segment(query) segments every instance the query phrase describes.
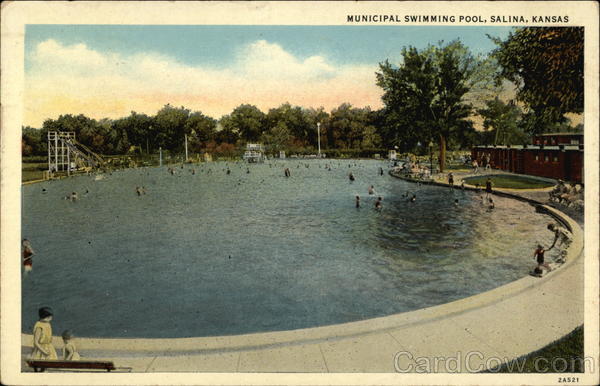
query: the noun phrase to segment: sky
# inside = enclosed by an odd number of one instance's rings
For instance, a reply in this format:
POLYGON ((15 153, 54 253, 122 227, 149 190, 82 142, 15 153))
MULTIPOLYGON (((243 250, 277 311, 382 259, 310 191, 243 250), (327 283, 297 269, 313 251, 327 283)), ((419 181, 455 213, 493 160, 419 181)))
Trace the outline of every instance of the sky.
POLYGON ((119 118, 129 115, 131 111, 152 115, 168 103, 204 113, 217 119, 244 103, 253 104, 265 112, 286 102, 304 107, 324 107, 327 112, 345 102, 357 107, 380 108, 382 91, 375 83, 375 73, 384 59, 398 65, 402 47, 411 45, 420 48, 443 41, 459 39, 476 54, 485 54, 496 47, 486 35, 503 38, 508 36, 511 27, 377 26, 142 26, 88 25, 27 25, 25 37, 25 101, 24 122, 25 126, 40 127, 47 118, 55 119, 62 114, 83 114, 92 118, 119 118))

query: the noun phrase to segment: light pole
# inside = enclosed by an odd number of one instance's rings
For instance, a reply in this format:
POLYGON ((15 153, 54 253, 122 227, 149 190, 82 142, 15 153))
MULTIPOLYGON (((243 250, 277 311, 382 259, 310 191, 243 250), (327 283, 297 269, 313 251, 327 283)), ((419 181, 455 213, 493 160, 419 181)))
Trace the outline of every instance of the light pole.
POLYGON ((188 147, 187 134, 184 134, 185 142, 185 162, 188 162, 188 147))
POLYGON ((320 138, 320 127, 321 123, 319 122, 317 122, 318 138, 318 156, 320 159, 321 155, 320 138))
POLYGON ((433 158, 432 154, 433 142, 431 141, 429 142, 430 158, 430 173, 433 179, 433 158))

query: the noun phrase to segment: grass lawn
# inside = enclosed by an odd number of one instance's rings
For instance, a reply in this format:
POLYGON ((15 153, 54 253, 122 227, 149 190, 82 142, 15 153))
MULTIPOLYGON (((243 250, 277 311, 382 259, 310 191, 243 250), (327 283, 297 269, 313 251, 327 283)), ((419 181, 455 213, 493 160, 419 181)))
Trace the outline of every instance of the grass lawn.
POLYGON ((32 157, 29 159, 23 158, 22 169, 22 180, 23 182, 27 181, 38 180, 43 178, 43 172, 48 169, 48 165, 47 161, 45 162, 39 162, 39 160, 32 157))
POLYGON ((581 325, 564 337, 544 347, 539 350, 502 365, 498 368, 489 370, 488 372, 513 373, 581 373, 585 370, 583 369, 584 347, 584 329, 581 325))
POLYGON ((22 182, 32 181, 36 180, 40 180, 43 179, 43 170, 22 170, 22 182))
MULTIPOLYGON (((545 188, 553 186, 555 184, 523 176, 507 175, 492 175, 491 178, 493 185, 493 187, 498 188, 523 189, 534 189, 545 188)), ((465 183, 473 185, 479 184, 484 188, 488 177, 484 175, 479 177, 469 177, 464 179, 465 183)))

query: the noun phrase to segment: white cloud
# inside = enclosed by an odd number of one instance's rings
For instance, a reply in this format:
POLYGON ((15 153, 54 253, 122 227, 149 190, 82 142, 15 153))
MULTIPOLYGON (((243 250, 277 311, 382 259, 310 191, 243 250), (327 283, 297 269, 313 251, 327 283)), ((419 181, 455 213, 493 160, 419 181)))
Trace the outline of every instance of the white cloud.
POLYGON ((295 57, 279 45, 259 40, 240 49, 233 64, 226 68, 214 68, 188 65, 166 56, 155 53, 125 55, 95 51, 84 44, 64 45, 54 40, 40 42, 29 56, 31 66, 26 75, 25 95, 26 99, 25 124, 39 127, 45 119, 68 113, 77 114, 82 113, 95 118, 107 117, 114 118, 128 115, 131 110, 153 114, 166 103, 180 105, 209 114, 217 118, 243 103, 253 103, 264 111, 287 101, 305 107, 323 107, 330 109, 344 102, 360 106, 380 107, 381 90, 375 84, 376 66, 333 65, 326 57, 317 55, 302 59, 295 57))
POLYGON ((263 40, 259 40, 245 47, 238 56, 237 69, 248 77, 259 79, 276 79, 280 80, 293 79, 299 81, 307 81, 335 77, 335 68, 327 63, 324 57, 318 56, 312 56, 302 61, 299 60, 285 50, 280 46, 263 40))

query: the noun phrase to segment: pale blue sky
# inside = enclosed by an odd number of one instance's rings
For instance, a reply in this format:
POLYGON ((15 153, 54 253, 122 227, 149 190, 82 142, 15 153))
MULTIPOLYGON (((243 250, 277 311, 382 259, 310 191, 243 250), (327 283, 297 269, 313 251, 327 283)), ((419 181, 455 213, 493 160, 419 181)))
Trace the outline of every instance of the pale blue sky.
POLYGON ((154 52, 170 56, 185 64, 217 66, 231 64, 239 48, 257 40, 263 40, 278 44, 288 52, 299 58, 320 55, 327 57, 333 64, 367 64, 378 63, 386 59, 397 60, 401 47, 411 45, 421 48, 441 40, 450 41, 458 38, 475 53, 485 53, 494 48, 494 44, 487 38, 486 34, 503 38, 508 35, 511 27, 458 27, 436 26, 205 26, 125 26, 103 25, 28 25, 26 29, 25 48, 27 54, 39 43, 51 38, 65 45, 84 43, 91 49, 106 53, 128 54, 154 52))

